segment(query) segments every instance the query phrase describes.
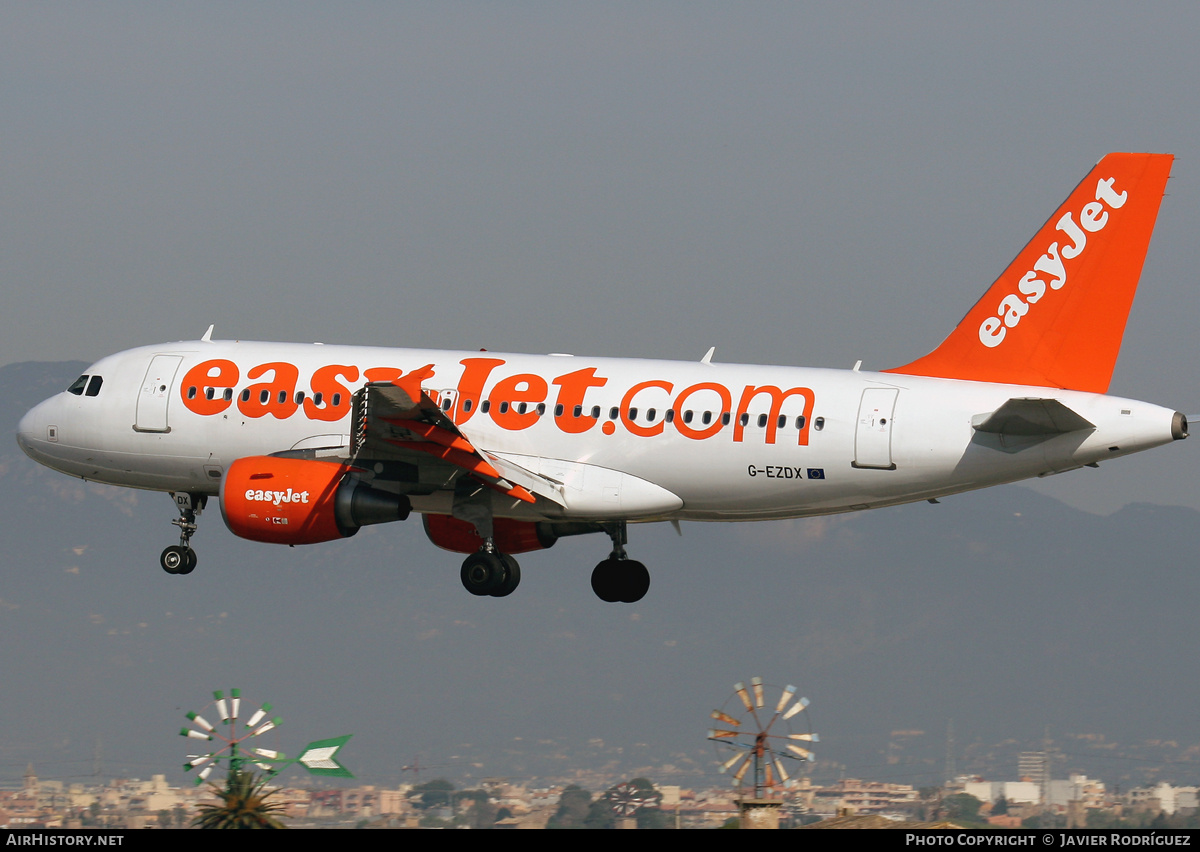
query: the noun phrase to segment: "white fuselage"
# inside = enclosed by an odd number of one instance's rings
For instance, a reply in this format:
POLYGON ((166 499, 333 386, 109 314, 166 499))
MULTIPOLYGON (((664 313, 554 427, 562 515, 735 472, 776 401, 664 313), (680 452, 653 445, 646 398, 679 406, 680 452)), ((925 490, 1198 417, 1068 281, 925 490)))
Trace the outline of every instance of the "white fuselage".
MULTIPOLYGON (((21 421, 17 440, 30 457, 64 473, 104 483, 163 491, 217 494, 227 465, 240 458, 313 448, 334 454, 351 443, 350 394, 368 381, 432 366, 432 377, 422 381, 478 450, 563 484, 563 505, 498 500, 495 515, 526 519, 755 520, 823 514, 905 503, 1076 468, 1171 442, 1180 432, 1172 410, 1141 402, 1082 392, 884 373, 767 366, 249 342, 195 341, 133 349, 100 360, 86 374, 103 378, 97 394, 62 392, 32 409, 21 421), (1056 399, 1096 428, 1034 439, 980 432, 974 427, 1007 401, 1021 398, 1056 399)), ((419 512, 449 513, 453 487, 411 498, 419 512)))

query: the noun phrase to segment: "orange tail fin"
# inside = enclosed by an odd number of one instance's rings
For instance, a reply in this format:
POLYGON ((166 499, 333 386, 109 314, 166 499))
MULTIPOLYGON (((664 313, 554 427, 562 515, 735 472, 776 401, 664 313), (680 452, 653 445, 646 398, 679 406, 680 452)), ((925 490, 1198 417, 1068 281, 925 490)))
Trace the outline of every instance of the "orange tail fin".
POLYGON ((1054 387, 1106 393, 1173 160, 1172 154, 1112 153, 1102 159, 938 348, 921 359, 886 372, 978 381, 1054 387))

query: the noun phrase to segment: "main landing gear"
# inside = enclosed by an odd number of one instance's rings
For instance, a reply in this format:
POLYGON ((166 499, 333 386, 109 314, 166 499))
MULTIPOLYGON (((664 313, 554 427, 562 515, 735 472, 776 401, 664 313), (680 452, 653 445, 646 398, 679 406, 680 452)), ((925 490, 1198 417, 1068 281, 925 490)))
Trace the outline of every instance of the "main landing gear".
POLYGON ((648 591, 651 577, 643 563, 628 559, 624 546, 627 542, 626 527, 625 521, 613 524, 605 524, 605 530, 613 541, 613 550, 609 557, 597 565, 591 574, 591 585, 594 592, 600 599, 606 602, 634 603, 642 599, 648 591))
POLYGON ((467 557, 462 566, 460 575, 464 587, 471 593, 478 596, 504 597, 512 593, 517 587, 520 581, 520 566, 510 554, 504 554, 494 550, 494 545, 490 539, 485 544, 485 548, 467 557))
POLYGON ((189 574, 195 569, 197 562, 196 552, 190 547, 190 538, 197 531, 196 516, 202 512, 207 502, 207 494, 172 492, 180 517, 171 522, 180 528, 180 544, 176 546, 167 546, 160 556, 160 567, 169 574, 184 575, 189 574))
MULTIPOLYGON (((613 548, 609 557, 597 565, 591 574, 591 586, 596 595, 605 602, 633 603, 642 599, 649 590, 650 574, 642 563, 628 558, 625 549, 627 541, 625 521, 600 525, 589 524, 589 528, 560 532, 570 535, 586 532, 598 532, 601 528, 612 538, 613 548)), ((519 564, 511 555, 497 551, 493 537, 483 537, 484 547, 465 558, 459 575, 463 585, 472 595, 499 597, 508 596, 517 588, 521 576, 519 564)))

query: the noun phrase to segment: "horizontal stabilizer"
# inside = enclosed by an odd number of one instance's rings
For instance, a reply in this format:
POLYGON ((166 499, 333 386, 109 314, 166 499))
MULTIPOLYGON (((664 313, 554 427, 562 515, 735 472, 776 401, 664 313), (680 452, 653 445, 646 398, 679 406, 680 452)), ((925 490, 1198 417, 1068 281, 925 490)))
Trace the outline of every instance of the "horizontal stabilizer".
POLYGON ((1014 398, 1007 401, 991 414, 979 415, 971 422, 976 431, 1012 436, 1049 436, 1096 428, 1093 424, 1057 400, 1036 398, 1014 398))

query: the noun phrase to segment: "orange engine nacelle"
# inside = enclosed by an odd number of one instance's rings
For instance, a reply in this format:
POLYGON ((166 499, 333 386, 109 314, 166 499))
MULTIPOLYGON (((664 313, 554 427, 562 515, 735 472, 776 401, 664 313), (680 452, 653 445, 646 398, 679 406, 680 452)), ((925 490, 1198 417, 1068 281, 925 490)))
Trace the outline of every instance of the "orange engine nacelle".
POLYGON ((286 544, 310 544, 351 536, 365 525, 405 519, 412 508, 407 497, 371 487, 354 475, 352 466, 334 462, 260 456, 240 459, 231 464, 222 483, 220 501, 223 518, 231 531, 241 537, 262 542, 286 544))
MULTIPOLYGON (((497 551, 511 554, 549 548, 557 541, 557 537, 548 524, 497 518, 493 522, 493 540, 497 551)), ((437 546, 450 551, 471 554, 481 549, 484 543, 476 532, 473 524, 447 515, 435 514, 424 514, 423 519, 425 531, 429 539, 437 546)))

